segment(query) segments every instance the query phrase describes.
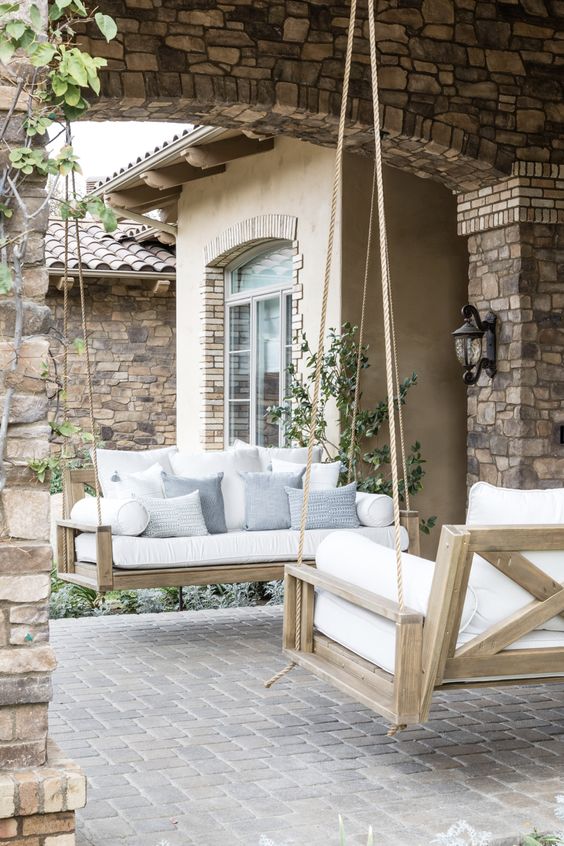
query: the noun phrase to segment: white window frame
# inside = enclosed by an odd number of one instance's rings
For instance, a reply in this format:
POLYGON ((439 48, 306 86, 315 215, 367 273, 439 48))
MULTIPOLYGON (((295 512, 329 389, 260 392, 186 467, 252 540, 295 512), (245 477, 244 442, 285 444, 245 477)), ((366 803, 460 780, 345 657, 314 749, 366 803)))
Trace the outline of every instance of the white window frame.
MULTIPOLYGON (((293 279, 284 283, 237 293, 231 293, 232 274, 258 256, 274 252, 278 249, 291 246, 291 242, 284 240, 273 240, 246 251, 225 267, 224 354, 224 443, 227 448, 230 444, 230 311, 233 306, 249 304, 250 312, 250 371, 249 414, 250 423, 249 432, 249 442, 254 445, 257 437, 257 347, 256 328, 258 303, 262 300, 269 299, 278 293, 280 301, 280 360, 281 364, 279 386, 279 404, 283 402, 286 386, 285 371, 288 363, 286 359, 286 335, 288 328, 286 298, 292 299, 293 279)), ((281 427, 279 433, 279 445, 284 447, 284 435, 281 427)))

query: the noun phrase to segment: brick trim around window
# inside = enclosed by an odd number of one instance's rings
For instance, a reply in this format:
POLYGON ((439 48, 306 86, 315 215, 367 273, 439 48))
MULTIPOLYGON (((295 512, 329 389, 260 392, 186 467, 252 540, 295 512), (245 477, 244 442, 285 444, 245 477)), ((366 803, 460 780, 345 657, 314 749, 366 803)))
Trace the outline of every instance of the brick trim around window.
MULTIPOLYGON (((303 317, 301 309, 303 293, 298 274, 304 263, 296 240, 297 226, 297 217, 271 214, 249 218, 227 229, 204 247, 205 272, 201 287, 201 333, 200 347, 201 391, 202 399, 200 415, 200 439, 202 448, 206 450, 222 450, 225 445, 224 429, 225 425, 224 402, 225 375, 224 371, 225 349, 224 324, 225 320, 225 267, 241 255, 256 246, 276 240, 284 240, 291 243, 293 250, 292 333, 294 338, 300 338, 303 328, 303 317)), ((300 341, 294 343, 292 359, 296 363, 301 356, 300 341)))

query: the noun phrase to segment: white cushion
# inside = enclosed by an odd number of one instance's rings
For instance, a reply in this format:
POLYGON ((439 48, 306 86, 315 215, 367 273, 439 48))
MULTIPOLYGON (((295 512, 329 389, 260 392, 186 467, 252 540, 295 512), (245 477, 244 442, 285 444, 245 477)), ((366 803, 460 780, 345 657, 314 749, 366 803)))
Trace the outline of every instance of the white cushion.
MULTIPOLYGON (((100 498, 102 524, 111 526, 112 534, 126 536, 136 536, 142 534, 149 522, 149 516, 144 506, 138 501, 134 499, 112 499, 100 498)), ((79 523, 92 526, 93 532, 98 525, 98 515, 96 498, 92 496, 87 496, 77 501, 71 510, 70 519, 79 523)))
MULTIPOLYGON (((142 537, 135 538, 115 537, 113 541, 113 553, 115 566, 123 569, 164 568, 174 566, 191 566, 257 563, 269 561, 296 561, 299 533, 288 530, 247 532, 243 531, 197 537, 161 539, 142 537)), ((79 534, 76 540, 77 560, 92 562, 96 560, 95 535, 79 534)), ((393 527, 383 528, 361 528, 349 531, 349 535, 362 535, 383 544, 393 545, 393 527)), ((312 530, 306 532, 304 554, 305 560, 312 560, 321 541, 330 534, 337 535, 331 530, 312 530)), ((408 535, 402 528, 402 545, 407 549, 408 535)))
POLYGON ((135 473, 146 470, 158 462, 167 472, 171 472, 170 456, 176 452, 176 446, 164 448, 138 451, 126 450, 97 449, 96 453, 100 486, 104 497, 116 496, 110 479, 116 473, 120 476, 135 473))
MULTIPOLYGON (((236 451, 252 448, 257 450, 260 460, 262 469, 266 471, 274 459, 303 464, 307 463, 307 457, 308 451, 307 447, 292 447, 288 448, 266 447, 251 447, 243 441, 235 439, 232 449, 236 451)), ((315 446, 313 450, 313 463, 320 463, 322 455, 322 450, 321 446, 315 446)))
POLYGON ((163 466, 159 463, 155 463, 150 467, 145 470, 136 473, 122 474, 117 479, 117 474, 114 474, 111 484, 111 493, 110 498, 129 498, 135 496, 144 496, 154 498, 164 498, 163 466))
POLYGON ((172 470, 176 475, 193 478, 203 477, 223 472, 222 487, 222 492, 224 500, 226 525, 228 530, 242 530, 245 518, 245 507, 244 482, 238 473, 251 472, 258 472, 262 470, 257 448, 245 448, 247 449, 191 453, 179 451, 170 457, 172 470))
POLYGON ((564 488, 544 490, 519 490, 496 487, 486 482, 477 482, 470 490, 466 524, 475 526, 486 525, 564 524, 564 488))
POLYGON ((356 499, 356 507, 358 518, 361 524, 365 526, 376 527, 380 527, 392 525, 394 521, 393 514, 393 499, 387 495, 381 494, 374 494, 363 492, 357 492, 356 499))
MULTIPOLYGON (((337 461, 330 463, 313 463, 311 469, 311 475, 310 490, 324 490, 336 488, 341 470, 341 462, 337 461)), ((298 473, 306 470, 306 464, 299 463, 278 459, 273 457, 271 463, 272 472, 276 473, 292 472, 298 473)))
MULTIPOLYGON (((316 594, 314 624, 319 631, 364 658, 390 672, 394 672, 396 628, 394 623, 320 589, 316 594)), ((334 533, 319 545, 316 560, 318 570, 345 579, 347 582, 397 602, 397 574, 395 549, 376 544, 370 539, 348 531, 334 533)), ((405 606, 426 616, 434 571, 434 562, 405 552, 402 557, 405 606)), ((461 625, 462 630, 468 626, 476 611, 476 598, 469 588, 464 606, 461 625)))
MULTIPOLYGON (((484 482, 478 482, 470 489, 467 525, 503 525, 564 524, 564 489, 536 490, 519 490, 499 488, 484 482)), ((478 610, 467 633, 478 634, 527 605, 533 599, 530 594, 479 556, 474 555, 469 583, 476 594, 478 601, 478 610)), ((564 582, 564 551, 526 551, 522 555, 558 582, 564 582)), ((555 617, 538 627, 543 630, 564 631, 564 617, 555 617)))

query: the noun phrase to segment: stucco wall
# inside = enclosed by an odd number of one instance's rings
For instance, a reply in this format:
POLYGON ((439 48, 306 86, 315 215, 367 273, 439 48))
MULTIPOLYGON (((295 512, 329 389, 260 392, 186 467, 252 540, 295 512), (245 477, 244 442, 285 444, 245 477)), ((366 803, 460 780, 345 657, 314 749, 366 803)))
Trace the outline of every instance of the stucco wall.
MULTIPOLYGON (((442 185, 387 167, 385 173, 386 204, 394 303, 399 350, 401 378, 415 371, 418 375, 418 385, 411 389, 405 409, 408 444, 420 440, 427 461, 423 490, 412 503, 424 516, 438 515, 438 524, 464 521, 466 490, 466 393, 450 334, 461 322, 460 309, 467 300, 468 260, 466 239, 456 235, 456 200, 442 185)), ((344 165, 342 318, 358 325, 360 317, 360 300, 365 257, 372 169, 370 162, 357 156, 347 154, 344 165)), ((370 346, 371 367, 364 376, 363 389, 367 400, 378 401, 386 396, 378 241, 376 237, 368 299, 366 339, 370 346)), ((440 533, 437 527, 430 538, 423 538, 423 554, 433 555, 440 533)))
MULTIPOLYGON (((230 162, 225 173, 190 183, 183 190, 179 205, 179 234, 177 242, 177 312, 178 400, 178 443, 181 448, 200 448, 202 433, 200 415, 202 408, 201 369, 193 363, 201 360, 200 338, 201 330, 201 287, 205 273, 204 247, 228 229, 249 218, 272 214, 292 215, 298 218, 297 231, 298 252, 304 256, 303 268, 299 271, 299 281, 303 288, 302 310, 305 330, 313 339, 318 334, 322 278, 325 259, 334 152, 309 144, 279 137, 272 151, 230 162)), ((340 325, 340 295, 338 286, 335 282, 332 286, 327 325, 340 325)), ((340 257, 337 249, 333 274, 338 278, 340 257)))

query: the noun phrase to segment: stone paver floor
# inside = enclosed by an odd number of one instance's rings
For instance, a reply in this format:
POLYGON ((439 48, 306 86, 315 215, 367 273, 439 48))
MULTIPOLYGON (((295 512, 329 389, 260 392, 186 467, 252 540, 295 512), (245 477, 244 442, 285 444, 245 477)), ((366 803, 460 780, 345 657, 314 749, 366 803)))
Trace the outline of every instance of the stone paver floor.
POLYGON ((457 691, 438 697, 429 723, 388 739, 383 720, 299 669, 269 692, 262 681, 280 667, 281 612, 279 607, 53 621, 52 638, 59 659, 50 727, 55 740, 83 766, 89 779, 89 805, 78 814, 79 846, 155 846, 163 840, 174 846, 258 846, 262 834, 279 846, 330 846, 337 843, 337 813, 343 814, 350 844, 365 844, 368 824, 378 832, 376 843, 419 846, 461 818, 502 838, 536 825, 540 830, 554 828, 554 795, 564 790, 564 685, 457 691))

